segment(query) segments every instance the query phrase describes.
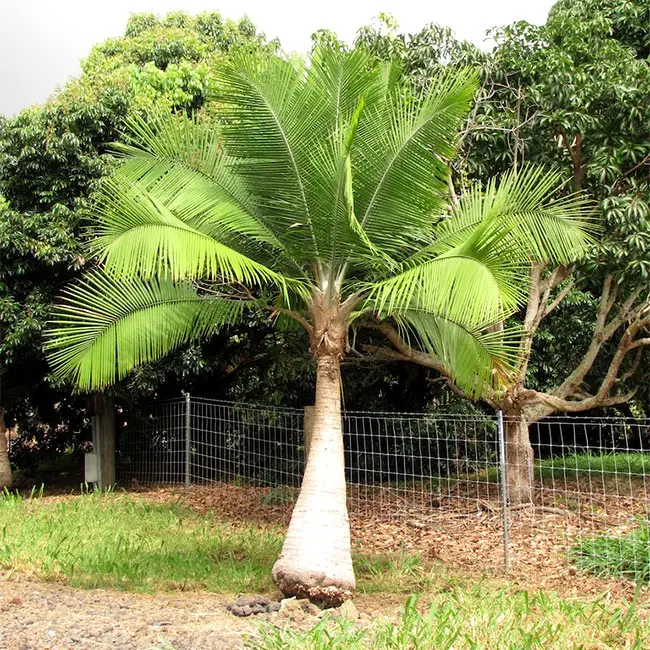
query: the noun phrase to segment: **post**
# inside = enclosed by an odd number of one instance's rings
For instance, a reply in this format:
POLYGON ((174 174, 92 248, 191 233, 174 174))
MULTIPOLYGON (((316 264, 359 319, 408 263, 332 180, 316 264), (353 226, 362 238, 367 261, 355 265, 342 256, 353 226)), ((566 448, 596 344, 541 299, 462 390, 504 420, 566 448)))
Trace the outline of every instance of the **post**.
POLYGON ((304 450, 305 466, 306 466, 309 454, 311 444, 314 421, 314 405, 304 407, 304 450))
POLYGON ((97 393, 89 399, 89 408, 91 416, 94 454, 96 454, 97 482, 97 487, 102 490, 110 489, 114 487, 116 481, 115 456, 116 423, 115 418, 115 400, 113 396, 97 393))
POLYGON ((501 502, 503 522, 504 567, 504 572, 507 574, 509 570, 509 545, 508 512, 507 478, 506 474, 507 470, 503 415, 502 411, 498 410, 498 437, 500 468, 501 490, 501 502))
POLYGON ((189 393, 186 393, 185 398, 185 477, 185 489, 186 495, 189 495, 191 482, 191 397, 189 393))

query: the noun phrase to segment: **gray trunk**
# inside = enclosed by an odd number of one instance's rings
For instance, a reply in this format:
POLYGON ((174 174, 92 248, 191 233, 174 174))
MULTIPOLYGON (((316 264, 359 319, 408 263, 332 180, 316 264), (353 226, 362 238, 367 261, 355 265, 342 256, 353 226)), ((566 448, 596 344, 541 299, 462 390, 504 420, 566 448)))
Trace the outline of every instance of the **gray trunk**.
POLYGON ((115 421, 115 397, 98 394, 91 397, 90 408, 92 416, 93 444, 95 452, 98 456, 99 468, 98 488, 103 489, 112 488, 116 483, 115 452, 116 426, 115 421))
POLYGON ((534 454, 530 442, 528 422, 521 414, 510 414, 504 413, 504 429, 506 465, 506 479, 508 495, 508 500, 511 505, 517 505, 534 502, 534 454))

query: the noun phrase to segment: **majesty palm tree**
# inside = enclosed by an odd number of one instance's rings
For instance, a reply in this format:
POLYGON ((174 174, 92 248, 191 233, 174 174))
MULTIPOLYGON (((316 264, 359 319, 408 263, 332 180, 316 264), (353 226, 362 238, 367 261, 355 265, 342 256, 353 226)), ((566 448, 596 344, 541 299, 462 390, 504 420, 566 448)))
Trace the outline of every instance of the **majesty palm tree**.
POLYGON ((342 432, 340 364, 349 347, 348 333, 354 321, 391 319, 404 335, 444 361, 461 387, 472 394, 494 389, 506 375, 516 348, 507 332, 493 326, 516 308, 525 295, 525 268, 531 253, 556 259, 570 258, 586 241, 580 203, 571 199, 551 200, 559 179, 533 170, 507 182, 507 191, 471 192, 458 206, 448 207, 448 163, 476 86, 470 73, 442 77, 421 96, 408 90, 394 66, 377 66, 367 54, 321 49, 304 66, 277 58, 261 60, 245 56, 219 69, 215 105, 219 124, 186 117, 132 121, 132 144, 118 146, 124 162, 100 191, 92 217, 96 237, 92 247, 100 268, 66 291, 49 331, 49 355, 56 372, 73 380, 81 389, 96 390, 116 382, 137 365, 157 359, 177 347, 244 318, 249 310, 265 311, 281 326, 292 319, 308 332, 317 369, 313 438, 302 485, 282 552, 273 569, 273 579, 284 593, 335 604, 349 595, 355 585, 350 549, 342 432))

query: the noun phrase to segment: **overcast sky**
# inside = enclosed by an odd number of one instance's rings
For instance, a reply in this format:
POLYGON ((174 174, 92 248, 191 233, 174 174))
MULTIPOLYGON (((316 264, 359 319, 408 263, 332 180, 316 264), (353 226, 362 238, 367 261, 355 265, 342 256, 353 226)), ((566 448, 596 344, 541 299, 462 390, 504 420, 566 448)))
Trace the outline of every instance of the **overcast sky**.
POLYGON ((245 14, 270 38, 279 37, 286 51, 304 51, 309 47, 311 33, 321 28, 331 29, 348 41, 353 39, 357 29, 382 11, 394 15, 403 31, 414 32, 431 21, 451 27, 459 37, 483 46, 485 32, 488 28, 523 19, 535 23, 543 23, 554 0, 432 0, 283 0, 0 0, 0 113, 11 115, 30 104, 42 102, 69 78, 79 73, 79 60, 85 57, 93 44, 123 33, 129 13, 153 11, 159 14, 178 9, 191 13, 207 10, 219 10, 225 18, 237 19, 245 14))

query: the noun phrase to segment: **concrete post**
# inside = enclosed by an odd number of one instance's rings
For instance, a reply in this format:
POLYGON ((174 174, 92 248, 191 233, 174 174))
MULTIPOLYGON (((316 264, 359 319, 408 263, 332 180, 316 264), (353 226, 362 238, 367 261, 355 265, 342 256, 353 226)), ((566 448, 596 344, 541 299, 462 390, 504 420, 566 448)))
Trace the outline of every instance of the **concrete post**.
POLYGON ((92 430, 94 451, 97 456, 97 486, 101 489, 107 489, 113 487, 116 481, 115 460, 116 427, 115 414, 115 397, 97 394, 91 398, 90 410, 92 417, 92 430))

